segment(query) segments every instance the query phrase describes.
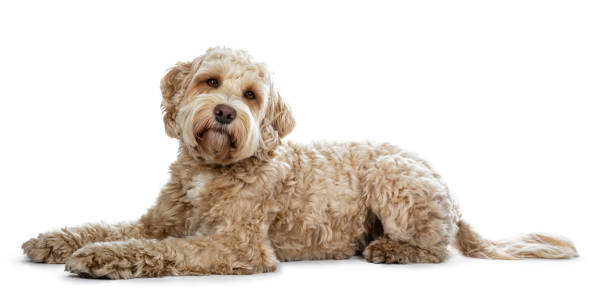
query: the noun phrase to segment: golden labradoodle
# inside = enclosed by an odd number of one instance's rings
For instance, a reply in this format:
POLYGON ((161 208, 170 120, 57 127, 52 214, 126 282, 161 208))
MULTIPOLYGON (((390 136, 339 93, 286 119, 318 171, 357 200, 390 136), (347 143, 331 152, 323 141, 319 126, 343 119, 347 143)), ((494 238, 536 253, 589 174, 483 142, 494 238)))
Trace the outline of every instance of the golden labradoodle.
POLYGON ((245 274, 274 271, 279 261, 323 259, 345 259, 358 254, 373 263, 437 263, 447 259, 449 243, 465 256, 500 259, 539 258, 570 258, 578 255, 571 241, 561 237, 541 234, 529 234, 509 240, 493 241, 483 239, 462 219, 446 185, 426 161, 393 145, 363 142, 298 144, 281 140, 294 128, 294 119, 288 106, 279 95, 265 66, 252 60, 246 52, 222 48, 213 48, 191 62, 179 63, 169 71, 161 81, 162 102, 166 134, 179 140, 180 148, 178 159, 170 166, 171 178, 161 192, 155 205, 139 220, 112 225, 92 224, 42 234, 24 243, 22 247, 26 255, 35 262, 65 263, 67 271, 88 277, 129 278, 174 275, 245 274))

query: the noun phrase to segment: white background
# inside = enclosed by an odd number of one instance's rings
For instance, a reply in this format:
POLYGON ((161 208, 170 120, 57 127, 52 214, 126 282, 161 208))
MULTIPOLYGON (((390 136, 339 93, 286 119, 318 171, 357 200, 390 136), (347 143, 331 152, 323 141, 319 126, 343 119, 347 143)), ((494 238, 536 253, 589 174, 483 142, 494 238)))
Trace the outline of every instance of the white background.
POLYGON ((0 4, 0 131, 2 143, 0 154, 1 262, 3 304, 60 307, 164 306, 222 307, 241 306, 326 307, 331 305, 380 307, 467 306, 609 306, 611 185, 612 22, 610 1, 428 1, 387 3, 383 1, 334 3, 309 1, 299 4, 290 2, 221 1, 154 3, 101 2, 17 1, 0 4), (165 136, 161 119, 159 82, 166 70, 178 61, 190 60, 216 44, 245 49, 270 66, 282 95, 292 105, 298 125, 288 139, 303 142, 320 139, 389 141, 428 158, 446 180, 462 206, 463 215, 482 235, 493 239, 530 231, 558 232, 574 240, 581 256, 573 260, 491 261, 454 256, 442 265, 372 265, 359 258, 350 260, 283 263, 275 273, 250 276, 177 277, 123 281, 101 281, 70 277, 61 266, 26 263, 21 251, 20 243, 44 231, 87 222, 135 220, 151 205, 168 177, 167 166, 175 159, 177 142, 165 136))

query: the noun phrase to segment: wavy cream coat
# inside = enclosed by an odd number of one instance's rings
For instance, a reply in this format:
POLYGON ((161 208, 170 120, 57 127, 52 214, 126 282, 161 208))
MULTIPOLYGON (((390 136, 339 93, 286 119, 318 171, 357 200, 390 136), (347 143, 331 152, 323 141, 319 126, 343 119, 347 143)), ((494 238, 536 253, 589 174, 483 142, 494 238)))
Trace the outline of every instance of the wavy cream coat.
POLYGON ((264 65, 253 61, 245 52, 213 47, 204 55, 188 63, 179 63, 167 73, 161 83, 166 133, 180 141, 179 156, 170 168, 171 178, 161 192, 155 205, 137 221, 114 225, 92 224, 39 235, 22 244, 26 255, 35 262, 66 263, 67 271, 91 277, 128 278, 173 275, 244 274, 274 271, 279 261, 322 259, 343 259, 362 254, 368 261, 378 263, 436 263, 448 257, 448 247, 451 243, 464 255, 483 258, 513 259, 534 257, 545 258, 569 258, 577 255, 573 244, 562 237, 538 234, 528 234, 515 239, 496 242, 483 239, 462 219, 446 185, 428 163, 414 155, 389 144, 368 142, 295 144, 281 139, 293 129, 294 122, 290 109, 278 94, 264 65), (236 111, 236 119, 228 125, 215 122, 214 107, 224 103, 236 111), (255 98, 249 98, 245 91, 255 92, 255 98))

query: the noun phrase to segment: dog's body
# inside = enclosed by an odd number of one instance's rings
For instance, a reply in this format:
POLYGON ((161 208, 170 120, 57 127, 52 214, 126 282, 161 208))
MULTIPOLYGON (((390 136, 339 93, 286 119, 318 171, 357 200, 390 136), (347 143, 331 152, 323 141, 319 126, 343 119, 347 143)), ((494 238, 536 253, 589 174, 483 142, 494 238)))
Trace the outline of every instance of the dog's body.
POLYGON ((90 225, 42 234, 24 243, 23 250, 34 262, 65 263, 67 270, 86 276, 115 278, 154 277, 166 275, 240 274, 273 271, 278 261, 317 259, 344 259, 359 254, 374 263, 435 263, 443 261, 448 255, 447 246, 452 243, 463 255, 486 258, 514 259, 530 257, 553 258, 569 258, 577 255, 572 243, 560 237, 531 234, 512 240, 493 242, 481 238, 462 220, 446 185, 425 161, 390 144, 346 143, 300 145, 280 140, 294 127, 294 120, 288 107, 278 95, 264 66, 255 62, 243 52, 220 48, 214 48, 192 62, 177 64, 162 80, 164 119, 168 135, 180 140, 179 158, 172 164, 170 181, 162 190, 157 202, 139 221, 115 225, 90 225))

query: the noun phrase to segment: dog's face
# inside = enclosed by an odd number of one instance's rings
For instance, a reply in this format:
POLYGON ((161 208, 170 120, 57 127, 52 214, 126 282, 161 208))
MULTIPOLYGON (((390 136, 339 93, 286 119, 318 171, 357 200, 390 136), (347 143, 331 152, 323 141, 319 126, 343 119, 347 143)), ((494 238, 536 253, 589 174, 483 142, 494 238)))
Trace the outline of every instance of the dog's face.
POLYGON ((289 108, 282 100, 272 85, 270 74, 263 64, 254 62, 246 52, 222 48, 211 48, 203 55, 188 63, 179 63, 167 73, 160 83, 163 97, 164 120, 167 134, 171 137, 179 139, 185 146, 193 157, 206 163, 228 165, 252 156, 260 149, 269 148, 293 129, 295 123, 289 108))

